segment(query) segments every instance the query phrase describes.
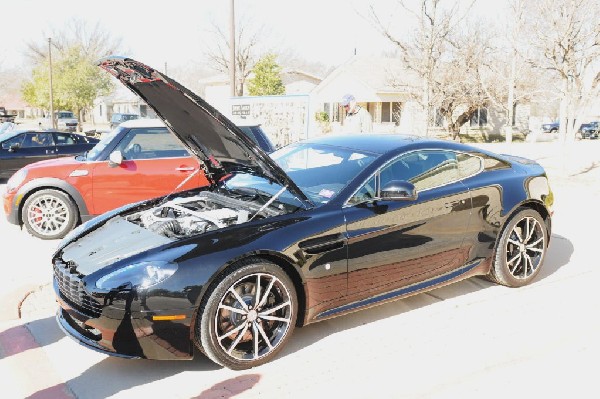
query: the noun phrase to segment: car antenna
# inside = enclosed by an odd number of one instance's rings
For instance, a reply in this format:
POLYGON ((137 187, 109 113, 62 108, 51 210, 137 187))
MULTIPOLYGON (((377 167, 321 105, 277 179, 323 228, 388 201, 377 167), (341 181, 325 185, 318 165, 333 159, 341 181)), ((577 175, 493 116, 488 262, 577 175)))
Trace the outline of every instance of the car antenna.
POLYGON ((252 221, 255 217, 270 205, 282 194, 287 190, 287 186, 284 186, 259 209, 248 221, 252 221))

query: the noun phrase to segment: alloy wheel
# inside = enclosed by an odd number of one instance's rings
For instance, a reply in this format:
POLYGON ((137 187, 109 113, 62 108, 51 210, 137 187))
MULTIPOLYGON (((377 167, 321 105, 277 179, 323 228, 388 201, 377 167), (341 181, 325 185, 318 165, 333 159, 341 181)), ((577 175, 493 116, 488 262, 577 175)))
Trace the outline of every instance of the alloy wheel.
POLYGON ((509 271, 514 278, 519 279, 526 279, 535 272, 542 262, 546 244, 542 225, 535 218, 527 216, 516 223, 509 235, 506 245, 506 258, 509 271))
POLYGON ((44 195, 36 198, 26 209, 26 215, 27 221, 32 230, 43 236, 53 235, 62 232, 69 224, 69 222, 72 217, 68 205, 58 197, 51 195, 44 195))
POLYGON ((220 300, 214 319, 214 329, 218 343, 225 354, 238 361, 255 361, 272 353, 282 341, 290 329, 292 317, 292 303, 289 292, 284 283, 274 275, 266 273, 256 273, 245 276, 231 285, 220 300))

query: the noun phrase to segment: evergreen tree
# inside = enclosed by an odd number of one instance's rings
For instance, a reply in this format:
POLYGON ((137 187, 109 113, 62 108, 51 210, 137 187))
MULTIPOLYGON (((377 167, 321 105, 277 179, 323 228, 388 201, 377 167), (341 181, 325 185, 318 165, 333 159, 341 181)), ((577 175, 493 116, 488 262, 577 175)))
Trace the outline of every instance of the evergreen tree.
POLYGON ((274 54, 268 54, 257 62, 253 69, 254 77, 250 79, 248 87, 250 95, 254 96, 271 95, 280 95, 285 94, 285 88, 280 76, 281 68, 276 62, 274 54))

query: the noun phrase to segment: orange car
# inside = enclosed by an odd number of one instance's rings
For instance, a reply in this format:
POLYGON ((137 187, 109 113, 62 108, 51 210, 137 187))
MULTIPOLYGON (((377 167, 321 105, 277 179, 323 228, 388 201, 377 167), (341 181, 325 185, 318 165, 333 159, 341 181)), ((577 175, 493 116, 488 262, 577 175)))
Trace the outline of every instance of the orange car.
MULTIPOLYGON (((124 205, 208 184, 196 158, 191 156, 178 139, 158 120, 141 119, 125 122, 104 137, 87 153, 73 157, 66 157, 29 164, 18 171, 8 180, 3 198, 4 211, 10 223, 24 225, 31 234, 42 239, 58 239, 63 237, 77 225, 105 212, 124 205)), ((242 132, 269 153, 275 149, 259 125, 248 126, 239 126, 242 132)))

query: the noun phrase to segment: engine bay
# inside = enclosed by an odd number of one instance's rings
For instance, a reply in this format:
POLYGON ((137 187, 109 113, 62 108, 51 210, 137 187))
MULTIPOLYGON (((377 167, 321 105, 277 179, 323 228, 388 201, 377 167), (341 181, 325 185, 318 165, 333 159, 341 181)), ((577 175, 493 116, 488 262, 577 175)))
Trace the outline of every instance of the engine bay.
POLYGON ((286 213, 285 210, 266 206, 253 200, 241 199, 209 191, 203 191, 195 195, 188 197, 179 197, 171 199, 154 207, 128 215, 127 220, 153 232, 171 238, 179 238, 211 231, 232 225, 244 223, 254 219, 258 219, 286 213))

